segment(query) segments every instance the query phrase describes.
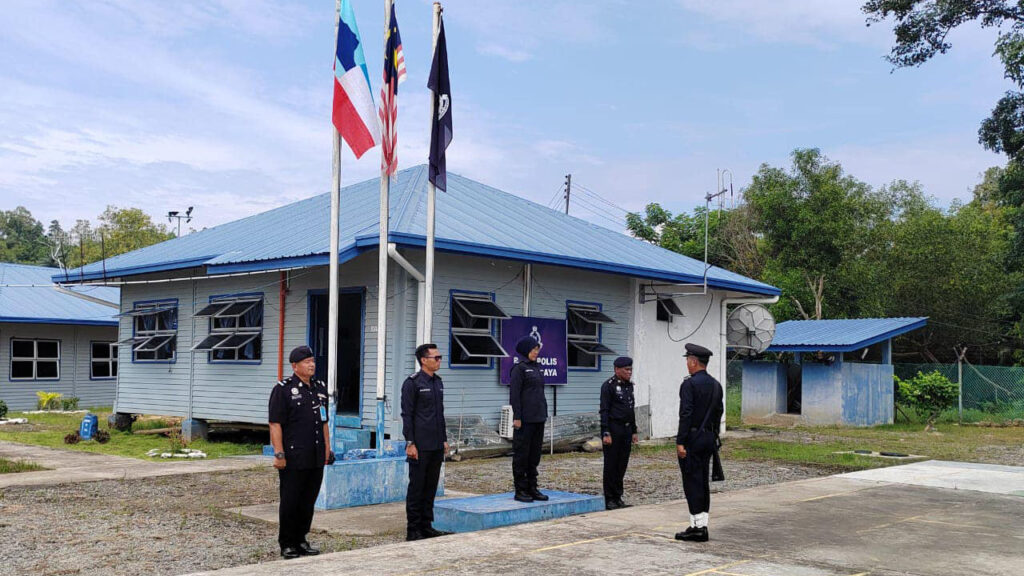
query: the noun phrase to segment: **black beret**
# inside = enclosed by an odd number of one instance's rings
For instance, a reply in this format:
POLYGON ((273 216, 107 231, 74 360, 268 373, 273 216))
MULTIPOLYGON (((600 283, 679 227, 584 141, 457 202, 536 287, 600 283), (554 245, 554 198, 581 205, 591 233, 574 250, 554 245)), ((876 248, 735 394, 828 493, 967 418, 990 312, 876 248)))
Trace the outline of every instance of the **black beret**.
POLYGON ((631 367, 633 364, 633 359, 627 356, 622 356, 615 359, 613 364, 615 368, 631 367))
POLYGON ((297 363, 314 356, 313 352, 309 346, 303 345, 297 347, 290 352, 289 359, 289 363, 297 363))
POLYGON ((713 355, 712 351, 705 347, 695 344, 689 343, 685 345, 686 352, 685 356, 694 356, 703 362, 707 363, 708 358, 713 355))

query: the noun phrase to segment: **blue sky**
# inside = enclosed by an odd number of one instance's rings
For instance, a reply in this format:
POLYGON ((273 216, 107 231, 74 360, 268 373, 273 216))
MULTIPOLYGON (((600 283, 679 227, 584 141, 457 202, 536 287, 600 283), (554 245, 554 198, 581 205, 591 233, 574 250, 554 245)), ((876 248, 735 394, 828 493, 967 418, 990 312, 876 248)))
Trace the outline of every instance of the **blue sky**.
MULTIPOLYGON (((655 201, 675 212, 693 209, 716 184, 716 169, 730 169, 738 192, 763 162, 784 167, 794 147, 818 147, 857 177, 877 187, 896 179, 916 180, 944 206, 956 197, 967 199, 982 170, 1004 161, 977 145, 977 127, 1009 85, 991 54, 994 32, 971 27, 953 33, 954 51, 918 69, 892 71, 884 59, 892 39, 889 25, 865 27, 859 0, 678 0, 574 2, 559 1, 451 0, 445 3, 455 137, 448 155, 448 169, 543 204, 554 204, 567 172, 578 185, 630 211, 655 201)), ((141 207, 153 216, 195 205, 195 228, 211 226, 327 191, 330 185, 331 101, 334 0, 294 3, 258 0, 45 2, 5 1, 0 35, 0 210, 24 204, 40 221, 94 218, 109 204, 141 207)), ((430 67, 430 1, 396 0, 408 72, 399 94, 399 168, 424 163, 429 138, 427 76, 430 67)), ((383 0, 353 0, 376 98, 380 88, 384 19, 383 0)), ((580 191, 571 212, 611 228, 622 221, 622 211, 580 191)), ((357 161, 347 149, 342 160, 345 184, 378 176, 378 148, 357 161)))

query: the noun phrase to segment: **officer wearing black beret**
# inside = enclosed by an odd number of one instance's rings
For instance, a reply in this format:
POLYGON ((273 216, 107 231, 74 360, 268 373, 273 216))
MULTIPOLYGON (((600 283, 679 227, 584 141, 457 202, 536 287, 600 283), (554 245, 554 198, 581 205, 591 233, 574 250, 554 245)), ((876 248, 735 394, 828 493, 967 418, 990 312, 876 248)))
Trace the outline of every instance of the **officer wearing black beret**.
POLYGON ((682 475, 684 491, 690 515, 690 527, 674 536, 678 540, 704 542, 708 541, 708 525, 710 502, 710 464, 723 411, 723 390, 721 384, 707 373, 706 369, 712 352, 703 346, 686 343, 686 364, 690 376, 683 381, 680 387, 679 423, 676 440, 678 460, 682 475))
POLYGON ((624 476, 626 472, 630 456, 632 444, 637 444, 638 438, 635 411, 634 385, 631 380, 633 362, 631 358, 623 356, 614 361, 614 375, 602 384, 600 396, 600 414, 604 460, 603 475, 603 486, 606 505, 606 509, 611 510, 627 506, 622 500, 624 476))
POLYGON ((512 463, 515 491, 514 499, 521 502, 546 501, 550 498, 539 491, 537 468, 541 458, 544 430, 547 414, 547 408, 543 370, 537 361, 540 351, 540 343, 533 337, 527 336, 520 339, 515 346, 520 358, 511 370, 509 395, 513 413, 513 459, 512 463))
POLYGON ((286 559, 319 554, 319 550, 311 546, 306 539, 312 523, 315 502, 321 485, 325 463, 333 463, 334 456, 329 445, 328 394, 324 383, 314 378, 316 368, 314 354, 308 346, 299 346, 290 353, 289 359, 294 373, 273 387, 268 406, 271 443, 275 453, 273 464, 278 470, 280 483, 279 540, 282 556, 286 559))
POLYGON ((418 540, 448 534, 432 528, 434 502, 439 480, 440 470, 449 447, 447 440, 443 401, 443 382, 436 373, 440 366, 442 357, 438 352, 436 344, 423 344, 416 348, 415 355, 421 369, 404 380, 401 392, 401 412, 409 473, 409 483, 406 501, 407 527, 407 541, 418 540))

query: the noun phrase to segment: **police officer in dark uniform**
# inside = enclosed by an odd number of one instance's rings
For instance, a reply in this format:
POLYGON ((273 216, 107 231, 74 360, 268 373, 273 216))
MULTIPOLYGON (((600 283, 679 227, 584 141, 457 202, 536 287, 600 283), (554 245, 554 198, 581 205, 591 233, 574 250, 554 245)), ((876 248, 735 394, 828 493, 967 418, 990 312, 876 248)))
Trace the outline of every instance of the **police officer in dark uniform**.
POLYGON ((676 440, 679 465, 681 470, 684 490, 690 515, 690 527, 674 536, 677 540, 703 542, 708 541, 708 520, 710 504, 710 465, 723 412, 723 392, 721 384, 707 373, 706 368, 712 352, 707 348, 694 344, 685 344, 686 360, 689 377, 682 382, 679 394, 680 398, 678 431, 676 440))
POLYGON ((628 464, 632 444, 638 443, 638 438, 635 412, 634 385, 631 380, 633 360, 624 356, 614 360, 614 375, 602 384, 600 396, 600 415, 604 458, 603 477, 603 486, 606 505, 606 509, 612 510, 628 506, 622 501, 623 487, 623 480, 628 464))
POLYGON ((401 414, 403 422, 403 434, 407 443, 406 452, 409 469, 409 483, 406 501, 407 527, 407 541, 440 536, 449 533, 436 530, 432 527, 434 503, 441 467, 448 449, 443 402, 443 382, 437 374, 442 358, 435 344, 423 344, 416 348, 415 354, 421 370, 404 380, 401 393, 401 414))
POLYGON ((513 414, 513 447, 514 451, 512 464, 515 490, 514 499, 521 502, 546 501, 550 498, 538 490, 538 468, 543 447, 544 428, 547 416, 547 404, 545 396, 543 369, 536 360, 540 351, 540 343, 533 337, 527 336, 520 339, 516 345, 516 351, 522 359, 511 368, 509 393, 513 414))
POLYGON ((306 539, 313 519, 314 507, 320 488, 325 464, 333 462, 334 456, 329 445, 328 396, 324 383, 314 378, 316 366, 312 350, 307 346, 299 346, 291 352, 289 358, 293 371, 293 375, 277 383, 271 391, 268 406, 271 443, 275 452, 273 466, 278 469, 280 482, 279 541, 282 556, 286 559, 319 554, 319 550, 311 546, 306 539))

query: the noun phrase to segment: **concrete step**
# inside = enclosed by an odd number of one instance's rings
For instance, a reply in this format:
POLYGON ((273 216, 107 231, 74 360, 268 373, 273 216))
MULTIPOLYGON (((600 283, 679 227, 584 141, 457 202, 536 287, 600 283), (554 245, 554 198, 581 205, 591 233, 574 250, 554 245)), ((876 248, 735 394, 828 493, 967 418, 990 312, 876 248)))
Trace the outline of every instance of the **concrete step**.
POLYGON ((514 500, 512 492, 466 498, 458 498, 435 502, 433 528, 451 532, 468 532, 589 513, 605 510, 604 497, 567 492, 542 490, 550 499, 545 502, 522 503, 514 500))

